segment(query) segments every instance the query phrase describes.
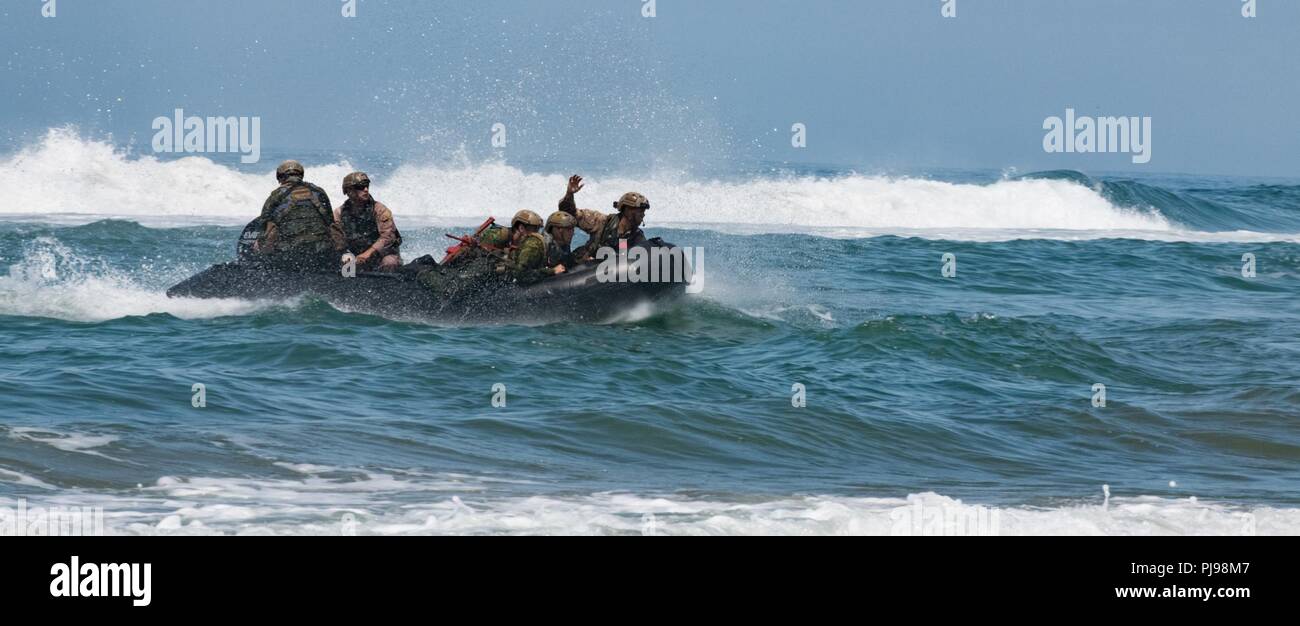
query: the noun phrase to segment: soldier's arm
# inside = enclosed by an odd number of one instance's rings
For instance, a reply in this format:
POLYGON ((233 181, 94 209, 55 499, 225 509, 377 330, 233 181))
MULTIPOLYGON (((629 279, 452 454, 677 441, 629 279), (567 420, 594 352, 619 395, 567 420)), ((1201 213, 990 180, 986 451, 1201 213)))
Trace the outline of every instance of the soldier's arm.
POLYGON ((604 229, 607 216, 597 211, 581 209, 577 216, 577 227, 590 237, 584 245, 573 251, 573 258, 578 261, 584 261, 594 256, 596 249, 596 239, 599 233, 604 229))
POLYGON ((605 222, 607 216, 601 212, 587 209, 580 209, 575 216, 578 228, 590 236, 593 236, 604 228, 605 222))
POLYGON ((381 203, 376 202, 374 210, 379 233, 379 238, 371 247, 369 252, 376 253, 390 249, 396 240, 397 235, 397 231, 390 209, 381 203))
POLYGON ((265 201, 258 219, 262 230, 261 234, 253 247, 254 251, 262 252, 268 250, 274 245, 275 239, 275 224, 272 218, 272 211, 275 205, 278 204, 279 198, 282 194, 283 186, 272 192, 265 201))
POLYGON ((337 218, 328 195, 324 190, 317 186, 311 184, 311 188, 316 197, 316 199, 323 212, 322 218, 335 218, 333 223, 337 223, 337 218))
POLYGON ((578 211, 575 199, 575 194, 583 188, 582 177, 575 175, 570 177, 566 190, 566 194, 559 203, 558 210, 576 216, 578 211))
MULTIPOLYGON (((340 225, 340 222, 336 219, 330 221, 327 228, 336 251, 342 251, 346 249, 346 238, 340 225)), ((332 207, 328 194, 318 186, 312 185, 312 188, 326 216, 335 217, 335 212, 332 207)))
POLYGON ((329 233, 336 252, 343 252, 347 250, 346 237, 337 221, 329 225, 329 233))
POLYGON ((254 246, 254 250, 260 252, 271 250, 275 245, 278 235, 277 227, 274 222, 267 221, 264 224, 261 236, 254 246))

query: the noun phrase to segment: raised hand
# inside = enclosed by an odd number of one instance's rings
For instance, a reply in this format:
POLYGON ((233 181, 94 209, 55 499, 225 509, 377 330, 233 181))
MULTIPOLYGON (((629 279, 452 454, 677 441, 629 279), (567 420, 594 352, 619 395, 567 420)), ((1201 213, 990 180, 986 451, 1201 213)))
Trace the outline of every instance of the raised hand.
POLYGON ((582 177, 578 175, 572 175, 568 182, 567 195, 572 196, 582 189, 584 186, 582 177))

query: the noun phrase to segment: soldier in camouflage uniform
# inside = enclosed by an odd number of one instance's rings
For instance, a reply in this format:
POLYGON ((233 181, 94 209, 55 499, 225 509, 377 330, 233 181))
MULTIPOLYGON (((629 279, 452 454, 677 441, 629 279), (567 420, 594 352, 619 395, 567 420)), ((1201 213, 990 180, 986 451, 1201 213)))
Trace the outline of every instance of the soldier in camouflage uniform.
POLYGON ((290 269, 303 270, 338 269, 344 246, 342 234, 336 224, 328 195, 318 186, 303 181, 304 169, 297 161, 286 161, 277 168, 276 176, 280 186, 270 194, 264 205, 259 219, 262 233, 253 249, 264 262, 290 269))
POLYGON ((547 245, 545 239, 539 232, 543 225, 541 217, 533 211, 521 210, 513 218, 511 224, 511 246, 504 263, 498 269, 515 282, 525 285, 535 283, 546 277, 566 272, 564 266, 547 267, 547 245))
POLYGON ((629 246, 636 246, 645 242, 646 238, 640 227, 644 220, 645 213, 650 207, 649 201, 640 193, 628 192, 613 204, 618 213, 606 214, 591 210, 577 208, 574 195, 583 188, 582 177, 574 175, 570 178, 566 194, 559 204, 559 210, 574 217, 578 227, 588 234, 589 241, 572 254, 577 262, 583 262, 592 259, 598 250, 605 247, 617 249, 620 240, 626 240, 629 246))
POLYGON ((371 196, 369 191, 370 181, 364 172, 353 172, 343 179, 343 190, 348 199, 333 215, 344 236, 348 251, 355 255, 358 268, 386 272, 396 271, 402 264, 400 253, 402 238, 396 227, 390 210, 371 196))
POLYGON ((570 246, 576 225, 576 219, 568 213, 557 211, 548 217, 543 237, 546 244, 546 266, 562 270, 575 265, 574 256, 570 246))
POLYGON ((530 210, 521 210, 513 218, 509 229, 502 227, 493 227, 481 234, 473 254, 464 255, 454 263, 422 271, 417 278, 420 283, 444 299, 466 297, 499 287, 504 282, 513 282, 523 285, 529 285, 565 271, 563 267, 546 267, 546 243, 539 231, 543 224, 539 215, 530 210))

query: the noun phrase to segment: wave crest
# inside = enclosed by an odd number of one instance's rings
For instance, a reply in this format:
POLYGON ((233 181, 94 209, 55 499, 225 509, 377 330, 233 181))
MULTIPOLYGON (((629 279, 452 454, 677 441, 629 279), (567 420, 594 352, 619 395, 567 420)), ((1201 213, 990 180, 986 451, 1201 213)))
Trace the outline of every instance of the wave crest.
MULTIPOLYGON (((1174 226, 1158 212, 1121 207, 1090 186, 1069 179, 1014 179, 985 184, 963 184, 924 179, 847 174, 840 176, 791 176, 737 180, 691 180, 675 175, 593 177, 580 197, 580 205, 604 211, 623 192, 634 188, 650 197, 654 205, 647 218, 650 226, 688 224, 756 225, 799 231, 840 228, 881 230, 976 229, 1169 231, 1174 226)), ((148 221, 241 223, 255 216, 274 184, 272 163, 265 163, 265 173, 246 173, 199 156, 164 161, 151 156, 133 157, 106 142, 82 139, 73 128, 51 129, 43 140, 0 162, 0 178, 16 182, 17 193, 0 208, 0 214, 78 214, 102 217, 127 216, 148 221)), ((562 193, 567 173, 535 174, 501 162, 462 162, 440 165, 403 163, 391 172, 374 174, 376 194, 403 218, 429 222, 471 223, 490 213, 502 217, 522 207, 550 213, 562 193)), ((337 184, 354 166, 345 162, 308 165, 308 179, 320 184, 336 202, 342 200, 337 184)))

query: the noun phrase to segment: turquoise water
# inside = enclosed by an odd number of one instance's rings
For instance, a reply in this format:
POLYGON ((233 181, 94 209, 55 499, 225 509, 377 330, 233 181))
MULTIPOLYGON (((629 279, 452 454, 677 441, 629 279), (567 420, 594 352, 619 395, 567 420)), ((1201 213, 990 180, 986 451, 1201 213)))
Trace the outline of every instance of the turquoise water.
MULTIPOLYGON (((210 224, 179 212, 160 223, 111 209, 38 217, 19 210, 0 221, 0 408, 0 504, 104 506, 109 533, 202 532, 243 533, 639 533, 685 534, 890 532, 900 506, 989 507, 1002 513, 1000 533, 1237 533, 1246 514, 1263 534, 1300 531, 1300 242, 1300 186, 1212 179, 1116 180, 1057 172, 1017 183, 989 174, 937 182, 973 199, 1001 184, 1017 215, 1080 193, 1107 210, 1102 228, 1024 228, 1022 223, 971 225, 955 214, 951 226, 834 224, 835 211, 896 210, 877 196, 862 195, 860 207, 828 207, 806 225, 648 223, 648 234, 706 251, 705 290, 675 305, 597 324, 448 327, 340 310, 323 301, 169 301, 164 289, 210 264, 231 260, 240 222, 210 224), (192 407, 195 383, 206 387, 206 407, 192 407), (942 275, 944 254, 956 256, 956 276, 942 275), (1256 276, 1242 277, 1244 254, 1256 258, 1256 276), (1095 384, 1106 385, 1106 406, 1093 406, 1095 384), (806 390, 806 407, 791 406, 796 384, 806 390), (493 406, 495 385, 505 385, 505 407, 493 406)), ((409 258, 445 247, 444 233, 477 220, 436 214, 407 217, 396 207, 409 258)), ((788 185, 789 203, 818 184, 853 186, 853 174, 844 183, 752 178, 740 186, 788 185)), ((893 194, 913 193, 908 182, 879 182, 893 194)))

